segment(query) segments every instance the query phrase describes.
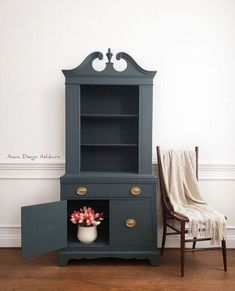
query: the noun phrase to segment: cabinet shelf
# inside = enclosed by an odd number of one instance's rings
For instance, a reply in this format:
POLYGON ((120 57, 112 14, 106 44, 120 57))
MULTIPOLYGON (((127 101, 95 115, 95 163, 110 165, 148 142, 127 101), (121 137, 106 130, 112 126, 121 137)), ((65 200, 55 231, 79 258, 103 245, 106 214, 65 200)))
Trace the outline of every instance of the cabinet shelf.
POLYGON ((125 172, 138 173, 139 123, 139 86, 133 85, 96 85, 81 85, 80 97, 80 122, 81 126, 80 139, 80 168, 81 172, 119 172, 117 173, 125 172))
POLYGON ((94 243, 88 244, 83 244, 76 239, 78 238, 73 238, 69 237, 68 240, 68 247, 82 247, 86 248, 89 247, 87 248, 98 247, 108 247, 109 245, 109 241, 107 240, 96 238, 98 239, 93 242, 94 243))
POLYGON ((139 112, 139 86, 133 85, 103 85, 81 85, 81 106, 80 111, 82 115, 87 115, 87 117, 112 117, 116 118, 121 117, 133 117, 137 117, 139 112))
POLYGON ((138 118, 109 118, 111 119, 103 118, 89 118, 87 119, 81 119, 81 144, 103 144, 107 145, 112 144, 110 145, 123 144, 138 144, 138 118))
POLYGON ((136 147, 139 145, 137 144, 81 144, 82 147, 136 147))
POLYGON ((138 170, 138 146, 124 146, 81 146, 81 172, 131 172, 136 173, 138 170))
POLYGON ((81 114, 81 118, 138 118, 138 114, 81 114))

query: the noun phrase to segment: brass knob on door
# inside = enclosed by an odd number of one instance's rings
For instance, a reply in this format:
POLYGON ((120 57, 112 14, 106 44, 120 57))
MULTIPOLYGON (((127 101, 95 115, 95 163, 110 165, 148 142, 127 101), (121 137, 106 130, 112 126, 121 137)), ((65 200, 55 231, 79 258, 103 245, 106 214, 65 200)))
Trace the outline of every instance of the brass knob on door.
POLYGON ((77 194, 81 196, 85 195, 87 192, 88 191, 86 187, 80 186, 82 187, 78 187, 76 191, 77 194))
POLYGON ((137 220, 133 219, 130 218, 126 220, 126 225, 128 228, 132 228, 136 226, 136 221, 137 220))
POLYGON ((139 187, 135 187, 137 186, 131 188, 131 193, 136 196, 141 194, 141 188, 139 187))

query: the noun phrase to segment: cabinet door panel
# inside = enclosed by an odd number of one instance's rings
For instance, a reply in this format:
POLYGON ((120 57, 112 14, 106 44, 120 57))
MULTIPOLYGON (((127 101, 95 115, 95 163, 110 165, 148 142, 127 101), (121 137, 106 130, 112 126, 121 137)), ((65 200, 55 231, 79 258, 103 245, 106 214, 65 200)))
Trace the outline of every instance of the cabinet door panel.
POLYGON ((152 230, 151 211, 151 199, 139 199, 135 201, 127 199, 125 200, 116 200, 111 201, 111 241, 112 245, 123 246, 150 246, 153 242, 152 230))
POLYGON ((67 201, 59 201, 57 202, 27 206, 21 208, 22 234, 22 256, 30 256, 48 252, 63 248, 67 246, 67 201))

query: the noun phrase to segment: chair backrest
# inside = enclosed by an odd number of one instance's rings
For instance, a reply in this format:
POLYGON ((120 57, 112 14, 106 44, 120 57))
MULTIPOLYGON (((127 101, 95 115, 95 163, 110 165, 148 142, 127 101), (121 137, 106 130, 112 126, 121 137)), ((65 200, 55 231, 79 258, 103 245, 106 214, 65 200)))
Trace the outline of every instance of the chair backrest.
MULTIPOLYGON (((160 152, 160 146, 157 146, 156 148, 157 152, 158 166, 159 184, 161 193, 161 197, 163 209, 163 216, 170 214, 174 211, 169 199, 164 180, 162 165, 161 157, 160 152)), ((196 157, 196 177, 198 181, 198 154, 199 150, 198 146, 195 147, 196 157)))

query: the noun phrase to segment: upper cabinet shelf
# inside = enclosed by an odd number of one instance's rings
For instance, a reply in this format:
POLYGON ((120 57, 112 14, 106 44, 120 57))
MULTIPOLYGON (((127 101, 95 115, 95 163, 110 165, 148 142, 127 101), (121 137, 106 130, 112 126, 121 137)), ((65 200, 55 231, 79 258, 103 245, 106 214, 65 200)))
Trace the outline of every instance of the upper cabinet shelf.
POLYGON ((81 146, 86 147, 136 147, 139 145, 137 144, 81 144, 81 146))
POLYGON ((130 115, 139 115, 139 87, 134 85, 133 86, 117 85, 81 85, 81 115, 98 115, 104 117, 110 117, 130 115))
POLYGON ((81 118, 136 118, 140 115, 136 114, 81 114, 81 118))

